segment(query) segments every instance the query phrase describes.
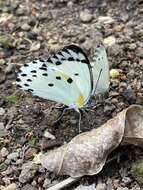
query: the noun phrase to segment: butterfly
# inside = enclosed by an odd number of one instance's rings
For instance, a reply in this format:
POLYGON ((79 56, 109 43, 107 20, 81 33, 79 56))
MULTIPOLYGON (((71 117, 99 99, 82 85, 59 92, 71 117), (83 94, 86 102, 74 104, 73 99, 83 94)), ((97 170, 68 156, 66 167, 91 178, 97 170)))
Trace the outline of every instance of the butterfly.
POLYGON ((40 97, 46 99, 58 102, 63 104, 79 112, 79 110, 87 105, 91 96, 96 92, 104 92, 108 90, 109 86, 109 66, 105 49, 103 45, 98 45, 95 52, 94 61, 90 62, 87 56, 83 50, 79 47, 75 45, 66 46, 54 54, 50 56, 46 59, 33 60, 32 62, 24 64, 20 69, 20 71, 16 80, 17 86, 22 89, 32 92, 32 94, 40 97))

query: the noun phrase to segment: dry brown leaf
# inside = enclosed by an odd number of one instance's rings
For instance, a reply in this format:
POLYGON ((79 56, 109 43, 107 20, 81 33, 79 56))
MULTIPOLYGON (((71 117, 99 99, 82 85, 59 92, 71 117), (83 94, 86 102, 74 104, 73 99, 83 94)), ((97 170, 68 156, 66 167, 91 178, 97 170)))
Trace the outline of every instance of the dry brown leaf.
POLYGON ((74 138, 67 144, 59 148, 50 151, 46 154, 40 156, 40 160, 42 165, 50 171, 52 171, 57 174, 62 175, 68 175, 72 177, 80 177, 86 175, 93 175, 99 173, 102 169, 106 161, 107 157, 115 148, 119 146, 120 143, 130 143, 138 145, 138 140, 141 144, 143 140, 143 107, 137 105, 133 105, 119 113, 115 118, 111 119, 106 123, 100 127, 96 129, 91 130, 91 131, 80 134, 74 138))

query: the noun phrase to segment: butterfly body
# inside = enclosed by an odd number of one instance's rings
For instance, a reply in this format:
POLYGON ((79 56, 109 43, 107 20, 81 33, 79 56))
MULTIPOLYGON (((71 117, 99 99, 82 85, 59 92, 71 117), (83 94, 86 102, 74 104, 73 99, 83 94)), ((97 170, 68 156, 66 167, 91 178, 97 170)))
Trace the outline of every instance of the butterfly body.
POLYGON ((69 46, 65 47, 61 50, 48 58, 47 60, 35 60, 29 63, 22 66, 18 75, 17 82, 18 87, 31 92, 35 95, 40 97, 58 102, 64 104, 73 109, 79 112, 79 109, 87 105, 91 95, 98 89, 101 91, 105 91, 109 86, 109 81, 104 81, 109 78, 108 69, 109 71, 108 64, 105 49, 98 48, 98 57, 102 59, 100 61, 95 60, 95 65, 92 67, 86 55, 80 47, 73 45, 69 46), (107 69, 105 71, 105 64, 107 69), (101 75, 103 71, 104 75, 101 75), (100 86, 97 86, 99 82, 100 86))

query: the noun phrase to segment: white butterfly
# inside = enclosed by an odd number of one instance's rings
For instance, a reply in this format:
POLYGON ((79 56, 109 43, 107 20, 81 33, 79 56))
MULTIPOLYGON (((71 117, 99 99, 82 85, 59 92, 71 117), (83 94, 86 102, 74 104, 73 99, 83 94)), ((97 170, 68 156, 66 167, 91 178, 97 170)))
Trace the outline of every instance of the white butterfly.
POLYGON ((74 45, 70 45, 65 47, 53 55, 52 55, 46 60, 35 60, 29 63, 22 66, 18 75, 17 82, 18 87, 22 88, 22 89, 30 91, 34 94, 45 99, 52 100, 66 105, 70 108, 72 108, 79 112, 79 109, 87 105, 91 95, 95 92, 102 92, 106 91, 109 87, 109 67, 106 52, 104 47, 100 45, 96 49, 96 53, 94 62, 90 63, 86 55, 80 47, 74 45))

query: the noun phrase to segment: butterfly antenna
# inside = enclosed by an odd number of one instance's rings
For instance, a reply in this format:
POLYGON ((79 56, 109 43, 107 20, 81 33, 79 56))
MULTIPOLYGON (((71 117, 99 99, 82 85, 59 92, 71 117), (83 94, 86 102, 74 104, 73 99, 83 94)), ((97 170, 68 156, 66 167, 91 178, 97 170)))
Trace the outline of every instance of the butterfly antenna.
POLYGON ((94 91, 95 92, 97 88, 99 81, 102 71, 102 68, 99 73, 98 77, 94 91))

